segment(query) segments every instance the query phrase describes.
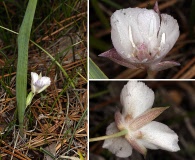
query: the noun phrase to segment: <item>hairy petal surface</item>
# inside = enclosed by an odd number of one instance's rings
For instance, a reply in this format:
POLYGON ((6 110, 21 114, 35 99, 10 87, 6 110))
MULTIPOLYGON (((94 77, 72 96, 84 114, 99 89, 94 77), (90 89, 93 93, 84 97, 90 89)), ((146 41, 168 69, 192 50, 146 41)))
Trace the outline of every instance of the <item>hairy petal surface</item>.
MULTIPOLYGON (((116 137, 118 138, 113 138, 107 139, 104 141, 103 148, 106 148, 114 154, 119 157, 124 158, 129 157, 132 153, 132 148, 130 144, 124 137, 116 137)), ((113 134, 117 132, 119 132, 119 131, 115 123, 114 122, 110 124, 107 128, 106 134, 109 135, 113 134)))
POLYGON ((157 39, 157 35, 160 25, 160 20, 158 14, 153 10, 146 10, 148 11, 144 11, 138 15, 138 25, 140 32, 141 33, 144 40, 144 43, 147 44, 148 52, 154 55, 156 54, 158 45, 159 45, 157 39))
POLYGON ((152 107, 154 100, 154 92, 143 83, 141 82, 133 81, 129 81, 123 88, 121 92, 120 98, 123 109, 122 113, 124 116, 127 115, 131 115, 132 118, 135 118, 140 115, 144 112, 152 107))
POLYGON ((159 32, 159 40, 162 38, 160 38, 164 32, 165 34, 165 43, 161 46, 160 53, 161 57, 163 57, 170 51, 177 40, 179 36, 180 32, 179 33, 179 28, 176 18, 175 20, 172 16, 165 14, 161 14, 162 21, 161 22, 161 26, 159 32))
POLYGON ((179 151, 180 149, 178 145, 178 138, 177 134, 166 125, 155 121, 152 121, 152 122, 146 125, 140 129, 139 130, 142 134, 142 138, 137 140, 140 142, 147 148, 152 149, 161 149, 174 152, 179 151))

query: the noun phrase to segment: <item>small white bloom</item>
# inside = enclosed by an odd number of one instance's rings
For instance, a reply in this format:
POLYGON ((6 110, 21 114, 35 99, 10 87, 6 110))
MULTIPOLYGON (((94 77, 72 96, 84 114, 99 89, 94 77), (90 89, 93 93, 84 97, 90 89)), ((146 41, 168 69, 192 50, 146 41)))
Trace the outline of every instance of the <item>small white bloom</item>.
POLYGON ((31 89, 34 94, 40 93, 41 92, 47 88, 51 83, 51 81, 49 77, 44 77, 46 76, 42 77, 41 73, 39 76, 37 73, 33 72, 31 72, 31 89))
POLYGON ((111 37, 114 47, 115 48, 101 54, 100 56, 106 57, 120 64, 130 68, 145 68, 150 70, 154 70, 158 71, 169 68, 173 66, 179 65, 179 63, 168 61, 160 62, 172 48, 179 36, 179 27, 177 21, 172 16, 165 14, 161 14, 157 11, 158 7, 157 2, 154 10, 150 10, 143 8, 131 8, 123 9, 115 11, 111 17, 111 37))
POLYGON ((154 100, 154 92, 143 83, 135 81, 129 81, 122 90, 121 95, 121 102, 123 106, 122 115, 118 110, 115 114, 115 122, 111 123, 107 128, 106 134, 109 135, 116 133, 125 129, 129 132, 123 137, 106 139, 104 142, 103 147, 108 149, 119 157, 129 157, 132 153, 132 148, 136 149, 139 152, 145 156, 147 152, 146 148, 153 149, 161 149, 174 152, 180 150, 178 143, 178 137, 176 133, 164 124, 152 120, 158 116, 165 110, 169 107, 151 108, 153 104, 154 100))

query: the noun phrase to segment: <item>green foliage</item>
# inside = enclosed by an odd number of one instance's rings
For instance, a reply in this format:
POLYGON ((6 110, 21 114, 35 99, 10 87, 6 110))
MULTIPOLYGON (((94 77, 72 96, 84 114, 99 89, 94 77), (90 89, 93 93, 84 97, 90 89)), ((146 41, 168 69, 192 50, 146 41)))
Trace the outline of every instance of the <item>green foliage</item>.
POLYGON ((100 69, 91 59, 90 57, 89 60, 89 79, 109 79, 107 77, 100 69))
POLYGON ((28 58, 28 48, 30 36, 31 29, 37 2, 37 0, 29 0, 29 1, 24 18, 21 26, 19 31, 18 38, 18 60, 17 64, 16 83, 16 95, 17 103, 18 115, 20 130, 21 135, 23 135, 23 128, 24 114, 26 107, 26 102, 27 82, 27 78, 28 58))

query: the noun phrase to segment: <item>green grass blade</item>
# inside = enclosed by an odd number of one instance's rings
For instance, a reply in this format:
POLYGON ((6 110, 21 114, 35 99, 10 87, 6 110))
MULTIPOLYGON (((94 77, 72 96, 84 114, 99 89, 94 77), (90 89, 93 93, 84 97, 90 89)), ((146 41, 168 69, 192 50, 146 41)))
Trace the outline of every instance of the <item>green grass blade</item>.
POLYGON ((86 116, 87 112, 87 108, 86 108, 79 120, 75 128, 74 129, 73 134, 72 132, 72 136, 70 140, 68 150, 70 149, 73 142, 74 136, 79 126, 82 124, 83 120, 86 116))
POLYGON ((52 153, 47 150, 43 149, 45 148, 40 147, 40 151, 54 159, 55 159, 55 157, 52 153))
MULTIPOLYGON (((50 52, 48 52, 39 45, 33 41, 31 40, 30 39, 31 42, 45 53, 49 56, 51 60, 55 62, 61 70, 66 78, 67 78, 72 87, 75 88, 75 85, 74 84, 66 72, 63 68, 57 60, 56 62, 56 59, 50 54, 48 53, 50 52)), ((18 35, 19 33, 16 32, 2 26, 0 26, 0 28, 1 28, 10 32, 18 35)), ((74 44, 71 46, 69 47, 72 47, 82 42, 81 40, 80 42, 78 42, 74 44)), ((84 77, 83 78, 86 80, 84 77)))
MULTIPOLYGON (((31 40, 32 43, 39 48, 50 57, 50 59, 56 63, 56 66, 57 64, 59 68, 60 68, 64 75, 65 76, 72 87, 75 88, 75 87, 74 83, 68 75, 67 73, 58 61, 56 61, 56 59, 50 54, 48 53, 50 52, 48 52, 36 43, 35 42, 31 40)), ((82 41, 79 42, 75 44, 73 45, 75 45, 81 42, 82 41)))
POLYGON ((23 126, 24 114, 26 106, 27 79, 27 75, 28 57, 28 48, 30 36, 31 29, 34 16, 37 2, 37 0, 29 0, 28 4, 23 21, 19 31, 18 38, 18 61, 17 65, 16 84, 16 95, 17 103, 18 115, 20 130, 21 135, 23 135, 23 126))
POLYGON ((91 59, 90 57, 89 60, 89 79, 108 79, 108 78, 100 69, 91 59))

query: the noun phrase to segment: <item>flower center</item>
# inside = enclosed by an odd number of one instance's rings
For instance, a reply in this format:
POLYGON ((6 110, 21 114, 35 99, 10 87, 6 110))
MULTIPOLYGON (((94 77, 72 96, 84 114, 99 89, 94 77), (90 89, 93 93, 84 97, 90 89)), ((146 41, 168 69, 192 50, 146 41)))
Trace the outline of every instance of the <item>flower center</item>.
POLYGON ((40 78, 38 81, 36 81, 34 85, 39 88, 41 88, 45 85, 44 82, 44 80, 43 82, 40 78))
POLYGON ((152 57, 148 49, 148 46, 144 43, 140 43, 142 44, 138 44, 136 47, 136 52, 135 50, 134 55, 139 61, 143 62, 147 62, 147 61, 152 59, 152 57))
MULTIPOLYGON (((134 48, 133 53, 133 57, 134 57, 136 61, 141 62, 143 62, 144 63, 159 57, 160 52, 163 48, 165 44, 166 39, 165 34, 166 33, 162 33, 160 44, 155 47, 152 44, 153 48, 151 52, 150 45, 150 41, 149 44, 148 44, 144 42, 140 42, 142 43, 135 44, 133 39, 131 26, 129 26, 129 39, 133 48, 134 48)), ((153 33, 153 29, 154 28, 150 27, 149 35, 153 33)), ((151 26, 153 26, 152 24, 151 26)), ((149 38, 150 40, 150 37, 149 38)))

